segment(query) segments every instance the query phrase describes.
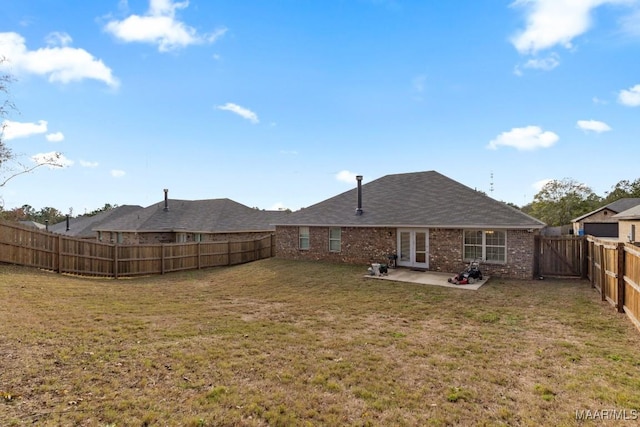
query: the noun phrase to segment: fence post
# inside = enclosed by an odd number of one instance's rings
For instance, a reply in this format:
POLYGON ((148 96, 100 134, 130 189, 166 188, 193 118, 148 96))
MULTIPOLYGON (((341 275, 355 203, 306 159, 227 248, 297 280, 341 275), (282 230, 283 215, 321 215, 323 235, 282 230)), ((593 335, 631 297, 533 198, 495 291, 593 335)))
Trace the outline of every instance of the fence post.
POLYGON ((165 273, 165 245, 163 244, 161 244, 161 275, 164 275, 165 273))
POLYGON ((600 258, 600 277, 601 281, 600 282, 601 300, 606 302, 606 267, 607 269, 606 262, 606 250, 603 243, 599 246, 600 258))
POLYGON ((118 279, 119 274, 118 270, 119 266, 119 253, 118 246, 116 243, 113 247, 114 253, 114 279, 118 279))
POLYGON ((587 236, 583 236, 581 240, 581 241, 582 271, 581 278, 583 279, 587 279, 588 277, 588 271, 589 267, 588 258, 588 249, 589 243, 586 237, 587 236))
POLYGON ((275 244, 274 240, 275 236, 276 235, 272 234, 270 236, 270 257, 274 257, 275 255, 275 244))
POLYGON ((596 274, 595 265, 595 254, 594 252, 595 244, 592 240, 587 240, 588 248, 588 252, 590 255, 590 269, 591 273, 589 278, 591 283, 591 287, 595 289, 595 272, 596 274))
POLYGON ((197 268, 198 270, 201 269, 201 244, 199 241, 197 244, 197 268))
POLYGON ((59 275, 61 272, 61 260, 62 242, 61 244, 62 235, 58 235, 57 239, 56 260, 57 265, 56 266, 56 271, 59 275))
POLYGON ((625 283, 624 279, 625 275, 625 245, 623 242, 619 242, 617 246, 617 301, 617 309, 619 313, 624 313, 625 289, 625 283))

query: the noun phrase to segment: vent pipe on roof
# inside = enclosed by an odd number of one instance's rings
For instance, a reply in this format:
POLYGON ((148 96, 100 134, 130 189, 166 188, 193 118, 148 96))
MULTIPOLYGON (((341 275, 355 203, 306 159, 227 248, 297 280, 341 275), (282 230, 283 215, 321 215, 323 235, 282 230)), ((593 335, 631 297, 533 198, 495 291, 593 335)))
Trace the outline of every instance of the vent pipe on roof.
POLYGON ((169 210, 168 201, 168 189, 164 189, 164 211, 168 211, 169 210))
POLYGON ((66 231, 69 231, 70 229, 70 217, 67 213, 66 218, 66 231))
POLYGON ((357 202, 356 215, 361 215, 363 214, 362 203, 362 182, 363 176, 359 175, 357 177, 356 175, 357 185, 357 202))

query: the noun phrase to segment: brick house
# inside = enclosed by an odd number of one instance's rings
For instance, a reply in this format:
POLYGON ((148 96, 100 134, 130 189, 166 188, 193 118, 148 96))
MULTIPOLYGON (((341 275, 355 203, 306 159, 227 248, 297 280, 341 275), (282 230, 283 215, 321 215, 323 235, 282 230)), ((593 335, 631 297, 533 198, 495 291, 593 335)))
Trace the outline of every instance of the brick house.
POLYGON ((287 215, 286 211, 270 211, 255 209, 226 198, 221 199, 189 200, 169 199, 166 190, 164 201, 160 202, 100 224, 93 229, 99 241, 124 244, 185 243, 189 242, 228 241, 249 240, 264 237, 275 232, 274 223, 287 215))
POLYGON ((396 258, 397 266, 443 272, 458 272, 472 260, 480 259, 482 271, 491 276, 526 279, 534 276, 534 259, 535 237, 546 224, 518 210, 459 183, 435 171, 388 175, 363 185, 361 176, 357 178, 357 187, 307 208, 291 213, 276 224, 276 257, 303 260, 319 260, 358 264, 390 261, 390 256, 396 258))

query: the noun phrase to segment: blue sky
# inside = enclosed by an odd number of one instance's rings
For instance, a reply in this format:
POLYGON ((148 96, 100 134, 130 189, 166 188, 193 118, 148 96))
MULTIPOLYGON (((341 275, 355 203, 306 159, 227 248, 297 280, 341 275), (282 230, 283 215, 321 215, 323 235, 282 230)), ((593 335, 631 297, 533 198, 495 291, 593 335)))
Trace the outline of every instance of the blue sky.
POLYGON ((15 76, 9 93, 18 110, 5 119, 4 140, 28 167, 54 151, 62 154, 63 168, 43 167, 9 181, 0 191, 6 209, 29 204, 37 209, 48 206, 79 215, 108 203, 149 205, 161 200, 166 187, 173 199, 230 198, 251 207, 300 209, 355 187, 355 174, 363 174, 365 183, 388 174, 434 170, 497 199, 522 205, 530 202, 545 180, 573 178, 602 195, 620 180, 638 178, 640 111, 640 0, 419 1, 415 0, 104 0, 98 1, 2 0, 0 15, 0 56, 7 58, 1 69, 15 76))

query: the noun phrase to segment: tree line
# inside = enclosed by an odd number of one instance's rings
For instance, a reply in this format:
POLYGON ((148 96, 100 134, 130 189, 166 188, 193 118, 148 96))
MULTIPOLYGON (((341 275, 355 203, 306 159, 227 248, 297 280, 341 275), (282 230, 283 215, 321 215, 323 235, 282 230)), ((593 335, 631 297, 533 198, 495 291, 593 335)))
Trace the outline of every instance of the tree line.
MULTIPOLYGON (((8 210, 4 210, 0 207, 0 219, 12 221, 33 221, 42 224, 55 224, 66 220, 67 214, 64 214, 56 208, 50 207, 44 207, 36 211, 32 206, 25 204, 25 205, 8 210)), ((102 207, 81 215, 90 217, 109 210, 114 209, 118 206, 107 203, 102 207)), ((73 212, 71 209, 68 216, 73 217, 73 212)))

